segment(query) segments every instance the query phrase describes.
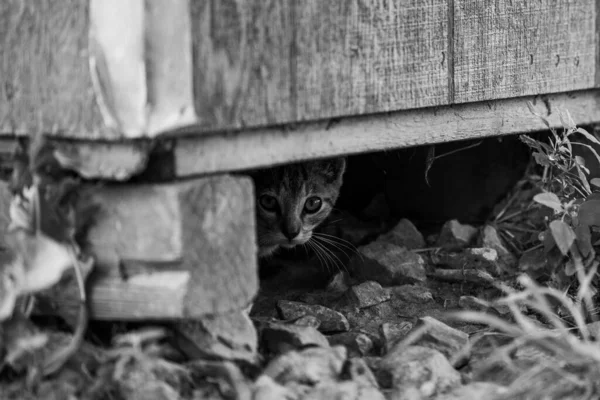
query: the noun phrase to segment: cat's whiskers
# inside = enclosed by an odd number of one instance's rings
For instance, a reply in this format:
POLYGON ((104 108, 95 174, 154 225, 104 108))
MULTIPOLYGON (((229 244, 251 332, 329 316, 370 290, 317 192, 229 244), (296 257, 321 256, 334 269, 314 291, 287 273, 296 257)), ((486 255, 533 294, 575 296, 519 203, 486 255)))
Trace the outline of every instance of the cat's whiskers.
POLYGON ((317 232, 313 232, 313 236, 319 237, 321 239, 326 239, 330 240, 332 245, 334 243, 349 250, 350 251, 358 255, 363 260, 362 254, 358 250, 355 245, 348 241, 339 237, 328 234, 317 232))
POLYGON ((320 264, 324 266, 329 272, 329 268, 328 264, 321 254, 321 253, 320 249, 315 246, 313 242, 309 240, 309 241, 305 243, 309 248, 313 250, 320 264))
POLYGON ((319 242, 317 237, 313 237, 313 244, 321 249, 324 255, 326 255, 331 261, 334 267, 336 267, 338 271, 342 271, 342 269, 347 272, 348 271, 345 265, 337 255, 330 249, 326 247, 324 242, 322 243, 319 242))
POLYGON ((324 243, 333 247, 337 250, 343 253, 346 257, 350 258, 350 255, 349 255, 341 244, 334 241, 328 238, 323 237, 319 236, 314 236, 314 239, 317 240, 321 241, 324 243))

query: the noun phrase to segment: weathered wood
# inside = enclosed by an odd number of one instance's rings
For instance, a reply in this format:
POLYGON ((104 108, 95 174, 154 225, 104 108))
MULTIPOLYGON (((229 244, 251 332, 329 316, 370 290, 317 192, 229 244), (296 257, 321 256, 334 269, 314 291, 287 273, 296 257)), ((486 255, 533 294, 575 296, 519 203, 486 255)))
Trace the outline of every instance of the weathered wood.
POLYGON ((332 121, 302 124, 292 128, 267 128, 227 135, 216 135, 176 139, 174 172, 179 176, 245 169, 316 158, 459 140, 543 130, 548 129, 538 118, 529 112, 527 102, 532 101, 539 113, 547 117, 553 127, 560 127, 559 110, 568 110, 577 124, 600 123, 600 91, 591 90, 579 92, 501 100, 405 111, 369 116, 350 117, 332 121))
POLYGON ((90 304, 92 317, 100 319, 169 318, 197 317, 208 314, 216 314, 243 308, 250 302, 257 290, 256 256, 253 191, 250 179, 242 177, 218 176, 162 185, 108 185, 98 190, 96 201, 101 207, 97 221, 88 236, 91 250, 97 261, 94 274, 90 279, 90 304))
POLYGON ((591 88, 595 86, 597 42, 596 27, 597 0, 543 0, 539 1, 521 0, 504 1, 490 0, 454 0, 454 102, 458 103, 591 88))
POLYGON ((294 61, 291 47, 294 22, 291 17, 292 0, 230 0, 226 1, 192 1, 190 5, 194 61, 194 91, 196 111, 200 127, 206 130, 262 125, 270 123, 294 120, 294 107, 290 92, 292 81, 291 66, 294 61))
POLYGON ((292 61, 294 67, 292 81, 291 102, 297 106, 295 119, 298 121, 438 105, 448 104, 448 18, 447 0, 434 0, 348 1, 344 0, 326 1, 304 0, 294 2, 295 27, 294 44, 297 51, 292 61))
POLYGON ((104 129, 101 116, 96 106, 87 59, 88 43, 88 1, 71 0, 59 1, 39 1, 7 0, 0 5, 0 51, 1 58, 0 69, 0 134, 12 134, 26 135, 41 132, 76 136, 112 138, 116 135, 104 129))
POLYGON ((383 1, 361 0, 243 0, 209 1, 167 0, 158 2, 107 0, 63 1, 9 0, 0 4, 0 52, 4 61, 0 66, 0 135, 43 133, 67 138, 115 140, 153 138, 162 134, 183 131, 198 136, 233 129, 253 129, 271 125, 528 95, 594 88, 598 74, 597 2, 593 0, 494 0, 397 0, 383 1))
POLYGON ((106 179, 118 181, 124 181, 141 172, 146 168, 149 155, 149 144, 136 142, 104 142, 82 141, 61 141, 54 141, 58 156, 63 166, 78 172, 81 176, 87 179, 106 179))
POLYGON ((100 110, 104 118, 104 123, 125 137, 134 138, 145 136, 154 136, 160 131, 177 128, 195 121, 192 95, 191 40, 188 0, 172 0, 156 2, 141 0, 122 1, 118 0, 90 0, 90 67, 100 110))

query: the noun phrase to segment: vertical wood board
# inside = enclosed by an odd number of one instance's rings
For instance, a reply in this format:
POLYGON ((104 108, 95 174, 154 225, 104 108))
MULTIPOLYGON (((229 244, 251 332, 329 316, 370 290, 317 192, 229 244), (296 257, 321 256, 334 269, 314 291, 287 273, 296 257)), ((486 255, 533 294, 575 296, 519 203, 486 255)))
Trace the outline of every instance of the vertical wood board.
POLYGON ((291 20, 291 0, 226 0, 196 1, 192 0, 190 4, 191 18, 195 108, 200 127, 207 129, 253 126, 272 123, 294 121, 293 101, 290 97, 291 77, 290 66, 292 31, 295 22, 291 20))
POLYGON ((592 0, 454 0, 454 102, 459 103, 592 88, 595 84, 597 42, 596 37, 596 1, 592 0))
POLYGON ((44 133, 69 136, 113 138, 117 135, 102 128, 102 118, 96 106, 88 64, 88 2, 75 0, 48 1, 4 0, 0 6, 0 80, 0 134, 21 135, 44 133))
POLYGON ((443 104, 448 103, 447 84, 447 4, 442 0, 404 0, 384 1, 350 0, 321 1, 311 0, 294 1, 286 0, 227 0, 223 1, 192 1, 191 6, 196 111, 202 130, 259 126, 443 104))
POLYGON ((297 97, 297 120, 319 119, 347 115, 360 114, 448 104, 448 44, 447 37, 448 25, 447 4, 445 0, 338 0, 334 1, 302 0, 295 2, 294 9, 296 31, 295 36, 295 90, 293 94, 297 97))

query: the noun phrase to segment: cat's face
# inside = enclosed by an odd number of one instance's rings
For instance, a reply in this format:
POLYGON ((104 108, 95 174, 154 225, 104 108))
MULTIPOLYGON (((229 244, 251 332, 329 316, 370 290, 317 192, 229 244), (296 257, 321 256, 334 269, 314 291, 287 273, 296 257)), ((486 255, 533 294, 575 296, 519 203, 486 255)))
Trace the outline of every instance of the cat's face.
POLYGON ((341 158, 329 160, 320 160, 282 166, 258 171, 252 174, 255 183, 257 232, 258 239, 259 257, 267 256, 280 247, 289 248, 305 243, 311 238, 313 230, 329 215, 338 197, 345 168, 345 160, 341 158))

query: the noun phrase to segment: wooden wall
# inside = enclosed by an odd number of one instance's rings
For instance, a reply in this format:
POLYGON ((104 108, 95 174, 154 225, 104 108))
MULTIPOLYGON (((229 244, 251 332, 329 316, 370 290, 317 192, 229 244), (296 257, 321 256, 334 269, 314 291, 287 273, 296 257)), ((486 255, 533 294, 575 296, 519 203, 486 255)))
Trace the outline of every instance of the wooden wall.
POLYGON ((177 128, 193 134, 228 129, 247 128, 435 106, 595 88, 598 84, 598 1, 590 0, 166 0, 159 2, 141 0, 10 0, 0 3, 0 134, 44 132, 67 137, 116 139, 154 136, 177 128))

